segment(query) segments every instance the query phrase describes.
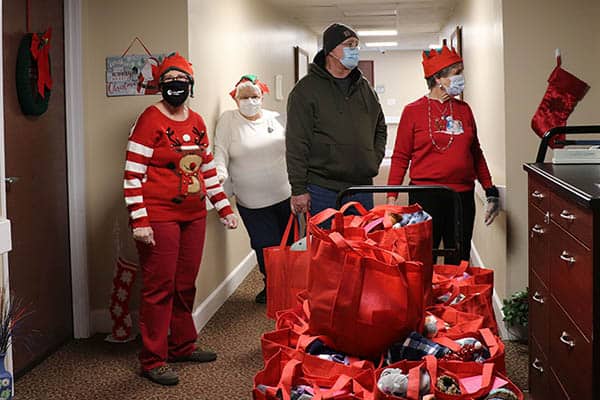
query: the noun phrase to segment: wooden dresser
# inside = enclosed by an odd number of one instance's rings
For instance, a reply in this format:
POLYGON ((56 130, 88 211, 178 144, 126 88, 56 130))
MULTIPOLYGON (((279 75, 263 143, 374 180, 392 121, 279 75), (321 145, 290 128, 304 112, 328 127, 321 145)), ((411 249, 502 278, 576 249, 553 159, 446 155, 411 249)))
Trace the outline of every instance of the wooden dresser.
POLYGON ((547 163, 524 164, 524 168, 528 175, 529 266, 529 378, 531 398, 535 400, 564 399, 589 400, 600 399, 600 346, 598 342, 600 315, 599 291, 600 279, 600 165, 555 165, 547 163))

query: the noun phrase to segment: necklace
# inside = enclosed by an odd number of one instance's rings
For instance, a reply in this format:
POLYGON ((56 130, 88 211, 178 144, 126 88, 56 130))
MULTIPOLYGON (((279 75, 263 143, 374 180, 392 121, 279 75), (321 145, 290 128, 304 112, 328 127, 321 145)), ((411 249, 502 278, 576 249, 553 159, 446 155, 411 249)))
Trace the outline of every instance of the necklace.
MULTIPOLYGON (((430 139, 435 149, 440 152, 445 152, 450 147, 454 140, 454 135, 450 135, 450 138, 448 142, 444 147, 440 147, 434 139, 431 124, 431 101, 428 95, 427 99, 428 109, 428 127, 430 139)), ((452 100, 450 98, 449 102, 450 118, 453 118, 452 100)), ((444 113, 442 113, 442 119, 444 119, 444 113)))

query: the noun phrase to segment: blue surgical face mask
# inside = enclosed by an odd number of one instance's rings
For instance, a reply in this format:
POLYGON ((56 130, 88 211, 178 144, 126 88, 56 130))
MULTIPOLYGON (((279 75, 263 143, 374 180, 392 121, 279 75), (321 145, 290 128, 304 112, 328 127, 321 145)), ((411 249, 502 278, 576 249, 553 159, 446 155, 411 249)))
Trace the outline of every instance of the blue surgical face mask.
POLYGON ((344 67, 350 70, 355 69, 358 65, 360 56, 359 55, 359 51, 360 51, 359 47, 352 47, 354 48, 347 47, 343 47, 343 56, 340 61, 344 67))
POLYGON ((462 93, 464 90, 465 84, 465 80, 463 75, 462 74, 458 74, 450 77, 449 76, 450 82, 449 86, 445 86, 445 91, 446 89, 447 94, 453 97, 458 95, 462 93))

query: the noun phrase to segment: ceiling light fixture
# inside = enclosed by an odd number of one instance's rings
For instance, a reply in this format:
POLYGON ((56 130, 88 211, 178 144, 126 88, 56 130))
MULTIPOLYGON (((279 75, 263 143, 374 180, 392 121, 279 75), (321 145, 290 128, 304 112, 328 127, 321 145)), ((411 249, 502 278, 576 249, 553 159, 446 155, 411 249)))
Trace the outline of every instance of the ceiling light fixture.
POLYGON ((357 32, 359 36, 365 37, 370 36, 397 36, 399 31, 395 30, 360 30, 357 32))
POLYGON ((365 11, 344 11, 343 13, 345 17, 359 17, 380 16, 396 16, 398 11, 394 10, 377 10, 369 11, 363 10, 365 11))
POLYGON ((398 46, 398 42, 394 41, 395 42, 366 42, 365 45, 367 47, 393 47, 398 46))

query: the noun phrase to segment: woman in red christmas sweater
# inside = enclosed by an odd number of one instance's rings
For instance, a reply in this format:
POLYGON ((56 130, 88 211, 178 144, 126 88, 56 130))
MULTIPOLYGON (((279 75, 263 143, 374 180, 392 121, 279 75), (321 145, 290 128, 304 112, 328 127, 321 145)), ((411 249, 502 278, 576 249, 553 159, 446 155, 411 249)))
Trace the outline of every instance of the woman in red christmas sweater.
POLYGON ((216 360, 216 353, 199 350, 196 346, 197 332, 191 315, 195 294, 195 282, 201 260, 205 236, 207 196, 216 209, 224 226, 233 229, 237 227, 237 221, 218 179, 203 119, 184 104, 193 87, 193 69, 186 59, 176 53, 165 58, 159 69, 162 100, 146 109, 138 118, 130 136, 127 148, 124 182, 125 199, 130 215, 130 220, 139 255, 143 279, 140 312, 140 326, 143 348, 139 356, 144 376, 159 384, 173 385, 178 383, 178 375, 165 363, 181 361, 206 362, 216 360))
MULTIPOLYGON (((410 185, 444 185, 459 193, 461 199, 463 211, 462 219, 463 233, 460 259, 446 258, 445 263, 458 264, 460 260, 469 260, 475 212, 474 187, 476 178, 485 190, 487 198, 485 217, 484 221, 488 226, 498 214, 498 190, 493 184, 489 170, 478 140, 475 120, 468 104, 453 97, 463 92, 464 84, 462 58, 454 51, 443 45, 441 51, 433 50, 423 53, 423 65, 425 76, 430 93, 405 107, 398 128, 388 181, 388 185, 401 185, 410 163, 410 185)), ((409 193, 409 203, 418 203, 433 217, 434 248, 438 248, 442 239, 447 248, 455 248, 453 202, 449 196, 433 196, 429 193, 409 193)), ((388 203, 394 204, 397 194, 388 193, 388 203)))

